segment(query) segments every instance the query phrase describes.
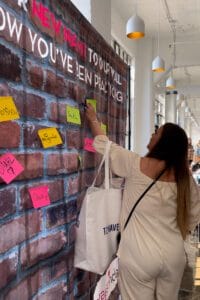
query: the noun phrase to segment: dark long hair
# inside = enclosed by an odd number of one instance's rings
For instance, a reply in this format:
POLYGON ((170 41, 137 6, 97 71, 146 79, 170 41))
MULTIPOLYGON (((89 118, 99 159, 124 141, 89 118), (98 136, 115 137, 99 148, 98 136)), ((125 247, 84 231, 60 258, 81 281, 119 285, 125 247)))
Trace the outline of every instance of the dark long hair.
POLYGON ((190 198, 190 182, 188 160, 188 139, 186 134, 184 130, 179 126, 175 124, 171 123, 167 123, 163 126, 163 130, 159 140, 153 148, 147 155, 147 157, 155 158, 161 160, 165 160, 167 168, 171 168, 174 170, 175 178, 177 185, 177 223, 180 229, 182 235, 185 240, 188 230, 189 220, 190 198))

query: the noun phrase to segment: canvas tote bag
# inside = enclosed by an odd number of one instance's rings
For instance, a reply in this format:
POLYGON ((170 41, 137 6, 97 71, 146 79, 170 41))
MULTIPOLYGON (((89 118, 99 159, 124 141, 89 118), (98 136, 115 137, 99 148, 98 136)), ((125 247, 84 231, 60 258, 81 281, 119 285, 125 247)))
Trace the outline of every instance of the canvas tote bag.
POLYGON ((109 265, 117 250, 117 235, 119 231, 119 218, 121 207, 122 189, 118 188, 114 188, 110 187, 109 156, 110 147, 112 142, 108 141, 104 155, 93 183, 88 189, 82 205, 77 224, 76 231, 75 256, 74 264, 76 268, 78 268, 99 274, 103 274, 109 265), (95 187, 96 179, 104 163, 105 161, 105 185, 102 187, 95 187))

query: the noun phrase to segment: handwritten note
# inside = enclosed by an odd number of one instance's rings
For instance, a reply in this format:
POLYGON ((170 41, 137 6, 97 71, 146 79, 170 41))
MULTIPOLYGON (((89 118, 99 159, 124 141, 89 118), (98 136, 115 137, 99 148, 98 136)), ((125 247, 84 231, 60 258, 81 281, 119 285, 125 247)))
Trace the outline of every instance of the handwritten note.
POLYGON ((44 129, 40 129, 38 132, 38 134, 41 140, 43 147, 46 148, 52 147, 57 145, 62 144, 62 140, 58 131, 56 128, 46 128, 44 129))
POLYGON ((96 100, 94 99, 86 99, 86 102, 87 104, 91 104, 93 107, 96 113, 96 100))
POLYGON ((107 126, 105 124, 101 123, 101 125, 100 125, 102 130, 103 130, 104 133, 107 134, 107 126))
POLYGON ((67 111, 66 109, 67 117, 67 122, 76 124, 81 125, 80 112, 78 108, 67 105, 67 111))
POLYGON ((13 155, 9 153, 5 154, 0 157, 0 177, 8 184, 16 178, 24 169, 23 167, 13 155))
POLYGON ((85 138, 84 141, 84 150, 86 150, 90 152, 96 152, 96 151, 93 146, 93 139, 87 138, 85 138))
POLYGON ((20 117, 19 115, 16 107, 12 97, 8 96, 6 97, 0 97, 0 122, 12 120, 17 119, 21 118, 20 117))
POLYGON ((50 199, 48 193, 48 186, 41 186, 37 187, 29 188, 29 192, 31 197, 34 208, 38 208, 50 205, 50 199))

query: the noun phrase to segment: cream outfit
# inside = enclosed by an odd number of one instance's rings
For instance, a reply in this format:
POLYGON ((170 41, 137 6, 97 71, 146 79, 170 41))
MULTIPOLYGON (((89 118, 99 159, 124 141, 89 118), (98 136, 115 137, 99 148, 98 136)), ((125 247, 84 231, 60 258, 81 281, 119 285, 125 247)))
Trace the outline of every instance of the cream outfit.
MULTIPOLYGON (((177 190, 176 183, 171 182, 157 181, 155 185, 151 188, 141 201, 134 212, 125 230, 122 234, 121 241, 118 252, 119 260, 119 287, 123 300, 176 300, 184 269, 186 260, 183 240, 179 229, 177 225, 176 216, 177 203, 176 205, 177 190)), ((134 204, 147 187, 152 182, 151 178, 143 174, 140 170, 140 156, 133 152, 129 151, 112 142, 110 154, 111 167, 114 174, 125 178, 125 184, 120 221, 120 225, 122 229, 131 210, 134 204)), ((193 230, 200 220, 200 198, 198 189, 191 179, 191 194, 190 229, 193 230)), ((94 139, 94 146, 98 153, 103 154, 108 140, 107 136, 99 135, 94 139)))

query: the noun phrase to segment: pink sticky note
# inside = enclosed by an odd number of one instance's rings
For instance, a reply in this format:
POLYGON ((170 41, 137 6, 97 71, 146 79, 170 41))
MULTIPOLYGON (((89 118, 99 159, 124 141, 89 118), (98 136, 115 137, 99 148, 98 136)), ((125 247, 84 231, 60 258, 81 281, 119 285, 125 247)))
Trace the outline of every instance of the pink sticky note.
POLYGON ((50 199, 48 193, 48 186, 41 186, 37 187, 29 188, 29 192, 33 203, 34 208, 38 208, 46 206, 50 204, 50 199))
POLYGON ((24 169, 23 167, 15 157, 10 153, 9 153, 2 155, 0 158, 0 177, 8 184, 18 176, 24 169))
POLYGON ((96 151, 93 146, 93 139, 87 138, 85 138, 84 141, 84 150, 86 150, 90 152, 96 152, 96 151))

